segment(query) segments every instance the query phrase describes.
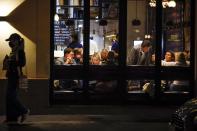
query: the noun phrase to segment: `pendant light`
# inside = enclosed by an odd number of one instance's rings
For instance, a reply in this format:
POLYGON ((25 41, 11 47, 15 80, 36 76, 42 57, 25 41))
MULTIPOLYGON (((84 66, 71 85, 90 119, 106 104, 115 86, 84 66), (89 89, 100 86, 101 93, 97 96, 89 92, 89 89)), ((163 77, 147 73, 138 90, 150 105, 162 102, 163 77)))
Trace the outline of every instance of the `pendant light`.
POLYGON ((136 1, 136 17, 133 21, 132 19, 132 25, 135 26, 140 26, 141 25, 141 21, 137 18, 137 0, 136 1))

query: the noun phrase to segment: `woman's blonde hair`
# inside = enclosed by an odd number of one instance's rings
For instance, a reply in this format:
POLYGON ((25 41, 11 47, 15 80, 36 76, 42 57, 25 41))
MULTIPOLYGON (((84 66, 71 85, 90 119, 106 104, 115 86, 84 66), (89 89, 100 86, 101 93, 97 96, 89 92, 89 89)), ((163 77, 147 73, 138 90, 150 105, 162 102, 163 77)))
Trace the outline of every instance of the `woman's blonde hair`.
POLYGON ((100 61, 101 61, 101 57, 100 57, 99 53, 94 53, 91 57, 91 64, 93 62, 93 58, 95 58, 100 61))

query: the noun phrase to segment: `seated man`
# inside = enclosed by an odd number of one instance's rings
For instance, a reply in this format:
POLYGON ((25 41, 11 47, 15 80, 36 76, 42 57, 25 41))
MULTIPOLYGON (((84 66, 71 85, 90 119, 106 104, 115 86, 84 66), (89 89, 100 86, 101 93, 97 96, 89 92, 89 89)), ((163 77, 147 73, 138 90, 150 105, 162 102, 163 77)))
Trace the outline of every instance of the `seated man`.
POLYGON ((64 65, 70 65, 74 64, 75 66, 76 62, 74 59, 74 53, 72 49, 70 48, 66 48, 64 51, 64 65))
POLYGON ((74 58, 74 53, 73 49, 69 48, 65 48, 67 49, 64 49, 64 56, 62 57, 55 58, 54 61, 55 65, 73 65, 74 64, 75 66, 76 62, 74 58))

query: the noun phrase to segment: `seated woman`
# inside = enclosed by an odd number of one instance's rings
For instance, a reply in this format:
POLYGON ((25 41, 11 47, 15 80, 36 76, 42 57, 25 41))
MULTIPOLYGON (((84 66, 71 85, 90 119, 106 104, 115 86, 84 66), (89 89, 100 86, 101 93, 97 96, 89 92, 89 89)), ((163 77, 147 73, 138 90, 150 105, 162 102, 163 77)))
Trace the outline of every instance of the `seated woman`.
POLYGON ((99 53, 94 53, 91 57, 91 61, 90 61, 92 65, 101 65, 101 59, 99 53))
POLYGON ((188 63, 186 62, 186 58, 184 53, 182 51, 178 56, 178 58, 176 62, 176 65, 179 66, 188 66, 188 63))
POLYGON ((83 55, 81 50, 79 49, 74 49, 73 53, 74 51, 74 59, 76 63, 76 64, 80 65, 78 64, 83 64, 83 55))
POLYGON ((165 54, 165 59, 163 60, 162 61, 161 65, 164 66, 175 66, 176 62, 175 61, 175 56, 174 52, 170 51, 167 51, 165 54))
POLYGON ((106 49, 102 49, 102 51, 100 53, 101 57, 101 61, 102 65, 106 65, 107 64, 108 52, 110 52, 106 49))

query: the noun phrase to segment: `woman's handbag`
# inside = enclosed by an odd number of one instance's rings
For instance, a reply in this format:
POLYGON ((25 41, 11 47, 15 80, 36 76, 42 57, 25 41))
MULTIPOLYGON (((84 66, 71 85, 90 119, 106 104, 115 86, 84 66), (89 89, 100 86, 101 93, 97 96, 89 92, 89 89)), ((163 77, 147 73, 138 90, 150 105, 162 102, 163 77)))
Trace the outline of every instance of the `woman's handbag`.
POLYGON ((26 75, 22 75, 21 77, 20 75, 19 82, 19 88, 22 89, 27 90, 28 88, 28 79, 26 75))

